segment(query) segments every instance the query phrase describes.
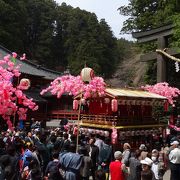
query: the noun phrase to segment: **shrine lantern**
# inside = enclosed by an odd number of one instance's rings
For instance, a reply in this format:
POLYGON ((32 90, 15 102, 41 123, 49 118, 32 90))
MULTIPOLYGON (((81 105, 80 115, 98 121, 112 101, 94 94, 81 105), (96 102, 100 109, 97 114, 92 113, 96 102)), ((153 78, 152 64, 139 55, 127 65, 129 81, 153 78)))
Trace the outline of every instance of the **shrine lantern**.
POLYGON ((30 86, 30 81, 31 80, 25 78, 21 79, 18 87, 23 90, 27 90, 30 86))
POLYGON ((118 108, 118 103, 117 99, 113 99, 111 102, 111 107, 113 112, 117 112, 118 108))
POLYGON ((77 110, 78 108, 78 100, 73 100, 73 110, 77 110))
POLYGON ((90 82, 94 77, 94 70, 88 67, 86 67, 82 69, 81 72, 81 79, 85 82, 90 82))

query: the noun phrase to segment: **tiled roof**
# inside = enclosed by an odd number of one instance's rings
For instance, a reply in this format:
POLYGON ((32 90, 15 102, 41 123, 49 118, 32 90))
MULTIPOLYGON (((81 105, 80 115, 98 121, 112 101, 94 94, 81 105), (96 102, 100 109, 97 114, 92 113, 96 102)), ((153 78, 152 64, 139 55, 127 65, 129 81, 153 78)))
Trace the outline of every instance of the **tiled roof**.
MULTIPOLYGON (((16 60, 17 65, 20 64, 21 64, 20 72, 26 74, 38 76, 44 77, 43 78, 52 80, 56 78, 61 75, 62 75, 62 73, 48 69, 45 68, 32 62, 27 60, 21 61, 19 57, 16 60)), ((12 54, 12 52, 0 45, 0 59, 4 57, 4 56, 8 54, 12 54)))

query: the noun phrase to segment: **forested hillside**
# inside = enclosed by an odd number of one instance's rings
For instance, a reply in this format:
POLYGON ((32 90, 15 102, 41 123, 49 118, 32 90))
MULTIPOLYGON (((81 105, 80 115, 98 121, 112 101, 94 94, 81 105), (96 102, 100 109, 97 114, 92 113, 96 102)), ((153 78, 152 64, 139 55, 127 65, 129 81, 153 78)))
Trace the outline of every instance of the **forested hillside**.
POLYGON ((78 8, 74 8, 63 3, 60 5, 56 4, 53 0, 0 0, 0 43, 7 48, 20 54, 24 52, 27 54, 27 58, 39 64, 60 71, 64 71, 69 67, 71 74, 75 75, 79 74, 80 70, 86 65, 93 68, 97 74, 107 78, 111 77, 122 58, 122 55, 118 46, 118 41, 113 35, 111 29, 104 19, 98 20, 95 14, 78 8))
MULTIPOLYGON (((108 79, 109 84, 117 86, 138 86, 140 82, 149 83, 154 83, 156 78, 156 63, 145 64, 139 61, 140 54, 149 51, 154 51, 156 48, 156 43, 141 44, 137 46, 136 43, 129 42, 123 39, 119 39, 115 38, 109 26, 104 19, 98 21, 97 16, 93 13, 66 5, 66 2, 59 5, 52 0, 0 0, 0 44, 12 51, 16 51, 20 55, 25 52, 27 54, 27 58, 43 66, 62 72, 69 68, 72 75, 77 75, 85 65, 93 68, 96 74, 108 79)), ((124 23, 122 32, 129 33, 136 31, 144 31, 170 23, 174 24, 174 33, 169 42, 169 46, 173 46, 180 47, 180 0, 129 0, 129 6, 124 6, 118 8, 120 13, 129 17, 124 23)))

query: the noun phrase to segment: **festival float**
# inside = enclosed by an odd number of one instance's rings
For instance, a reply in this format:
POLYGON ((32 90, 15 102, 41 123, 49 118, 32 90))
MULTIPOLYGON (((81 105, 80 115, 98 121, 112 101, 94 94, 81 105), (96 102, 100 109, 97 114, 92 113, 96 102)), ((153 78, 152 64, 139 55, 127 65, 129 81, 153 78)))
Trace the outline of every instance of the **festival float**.
MULTIPOLYGON (((149 143, 153 145, 155 141, 160 141, 160 137, 161 139, 166 136, 166 128, 167 124, 162 123, 158 118, 153 117, 153 107, 162 107, 164 110, 168 104, 168 99, 164 96, 141 89, 123 88, 105 88, 103 96, 99 96, 98 93, 93 93, 90 97, 85 99, 81 98, 80 94, 75 97, 73 104, 77 104, 72 107, 78 109, 78 101, 81 101, 81 113, 80 132, 88 135, 91 134, 98 134, 105 137, 111 137, 111 142, 116 146, 122 148, 123 143, 127 142, 133 147, 139 147, 140 144, 145 143, 149 143)), ((82 79, 89 79, 86 77, 82 77, 82 79)), ((90 73, 88 78, 91 79, 90 73)), ((84 76, 88 76, 87 72, 84 76)), ((81 76, 83 75, 81 72, 81 76)))
MULTIPOLYGON (((74 100, 72 104, 74 111, 78 112, 79 116, 76 122, 77 123, 78 133, 89 134, 98 134, 105 137, 111 137, 112 143, 116 146, 122 146, 124 142, 129 142, 132 147, 138 147, 140 144, 148 142, 152 144, 166 136, 166 131, 167 123, 163 123, 156 117, 154 117, 153 109, 156 107, 161 107, 165 110, 170 102, 171 103, 173 102, 166 96, 159 93, 154 92, 146 86, 140 89, 124 88, 106 88, 106 85, 104 81, 101 77, 95 77, 93 69, 86 67, 81 71, 81 75, 76 77, 69 75, 59 77, 54 80, 48 88, 44 90, 40 93, 43 94, 49 91, 54 95, 57 95, 57 99, 61 97, 63 93, 67 93, 74 96, 74 100)), ((167 89, 166 91, 159 87, 159 91, 167 93, 167 89)))

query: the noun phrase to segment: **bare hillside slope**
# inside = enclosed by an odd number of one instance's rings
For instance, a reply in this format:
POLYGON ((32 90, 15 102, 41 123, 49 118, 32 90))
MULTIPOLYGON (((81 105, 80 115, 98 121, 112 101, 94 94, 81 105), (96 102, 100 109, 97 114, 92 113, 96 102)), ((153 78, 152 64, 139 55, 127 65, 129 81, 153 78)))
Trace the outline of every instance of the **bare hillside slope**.
POLYGON ((137 47, 133 47, 133 45, 129 51, 128 55, 127 53, 123 60, 119 65, 116 72, 114 74, 112 78, 107 80, 107 84, 111 87, 129 87, 127 86, 134 87, 140 87, 143 83, 144 76, 146 71, 146 63, 142 62, 140 62, 140 58, 141 54, 138 50, 137 47))

